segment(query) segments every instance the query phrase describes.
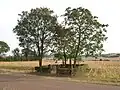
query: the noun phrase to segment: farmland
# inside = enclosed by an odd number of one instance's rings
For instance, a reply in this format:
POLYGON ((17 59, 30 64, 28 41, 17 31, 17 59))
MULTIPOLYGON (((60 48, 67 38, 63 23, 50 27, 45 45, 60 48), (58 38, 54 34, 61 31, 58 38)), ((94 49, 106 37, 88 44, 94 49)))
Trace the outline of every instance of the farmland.
MULTIPOLYGON (((85 62, 81 62, 79 63, 88 64, 90 68, 120 68, 120 62, 110 61, 83 61, 85 62)), ((16 61, 14 62, 0 62, 0 67, 5 66, 11 66, 24 67, 34 67, 39 65, 38 61, 16 61)), ((43 65, 54 64, 56 64, 54 60, 43 60, 43 65)), ((63 63, 60 61, 58 61, 58 64, 63 63)))
MULTIPOLYGON (((97 81, 95 80, 100 81, 115 82, 119 82, 120 80, 120 62, 106 61, 85 61, 80 63, 84 64, 88 64, 89 66, 89 70, 88 72, 84 71, 82 73, 78 71, 76 75, 76 79, 83 80, 83 79, 88 80, 92 81, 90 80, 97 81)), ((37 66, 38 66, 38 61, 17 61, 15 62, 0 62, 0 70, 15 72, 34 72, 34 67, 37 66)), ((55 61, 51 60, 44 60, 43 63, 43 65, 54 64, 55 64, 55 61)), ((61 62, 62 61, 57 62, 60 64, 61 62)))
MULTIPOLYGON (((12 71, 10 70, 16 71, 29 72, 30 72, 34 71, 34 67, 39 65, 38 61, 21 61, 23 62, 19 61, 14 61, 16 62, 0 62, 0 69, 3 70, 8 70, 12 71)), ((45 60, 47 61, 43 61, 43 65, 54 64, 54 61, 49 61, 45 60)))

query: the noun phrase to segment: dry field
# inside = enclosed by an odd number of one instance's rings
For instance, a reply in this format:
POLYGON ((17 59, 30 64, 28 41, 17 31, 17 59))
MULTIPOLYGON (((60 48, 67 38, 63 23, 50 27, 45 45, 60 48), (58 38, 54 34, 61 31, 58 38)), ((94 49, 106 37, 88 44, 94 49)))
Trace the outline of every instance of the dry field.
POLYGON ((90 68, 120 68, 120 62, 110 61, 86 61, 82 63, 88 64, 90 68))
MULTIPOLYGON (((84 77, 88 80, 103 81, 120 83, 120 62, 110 61, 85 61, 87 62, 83 62, 89 65, 90 69, 91 70, 83 75, 87 77, 84 77)), ((79 78, 81 74, 82 73, 78 73, 79 78)))
MULTIPOLYGON (((17 61, 13 62, 0 62, 0 70, 5 71, 5 70, 19 72, 17 71, 22 72, 31 72, 32 71, 33 72, 34 71, 34 67, 39 66, 39 62, 37 61, 17 61)), ((43 65, 54 64, 55 64, 55 62, 51 60, 52 61, 46 60, 44 60, 43 63, 43 65)))
MULTIPOLYGON (((120 62, 110 61, 86 61, 82 62, 79 62, 83 64, 88 64, 90 68, 113 68, 120 69, 120 62)), ((15 67, 32 67, 39 66, 39 62, 37 61, 17 61, 13 62, 0 62, 0 67, 4 67, 2 66, 6 67, 8 66, 15 67)), ((54 64, 56 64, 55 61, 51 60, 43 60, 43 65, 54 64)), ((62 63, 63 62, 59 61, 58 64, 62 63)), ((68 61, 67 63, 69 63, 68 61)))
MULTIPOLYGON (((87 64, 88 64, 90 68, 90 71, 84 74, 85 78, 85 79, 94 80, 105 81, 120 82, 120 62, 110 61, 85 61, 80 63, 87 64)), ((34 71, 34 67, 37 66, 38 66, 39 62, 37 61, 18 61, 16 62, 0 62, 0 72, 1 70, 4 71, 8 71, 6 70, 13 72, 29 72, 34 71)), ((43 63, 43 65, 54 64, 55 64, 55 61, 51 60, 44 60, 43 63)), ((78 73, 78 76, 82 75, 81 74, 81 73, 82 72, 78 73)), ((60 63, 62 62, 57 62, 60 63)), ((81 80, 81 77, 80 78, 81 80)))
MULTIPOLYGON (((0 62, 0 66, 23 66, 30 67, 34 67, 39 65, 39 62, 37 61, 16 61, 14 62, 0 62)), ((50 60, 52 61, 44 60, 43 63, 43 65, 54 64, 54 61, 50 60)))

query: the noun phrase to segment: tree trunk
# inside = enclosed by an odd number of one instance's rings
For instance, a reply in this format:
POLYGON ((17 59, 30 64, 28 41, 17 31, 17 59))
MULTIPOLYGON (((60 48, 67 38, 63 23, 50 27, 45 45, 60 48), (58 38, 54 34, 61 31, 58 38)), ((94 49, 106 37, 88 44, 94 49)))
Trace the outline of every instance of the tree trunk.
POLYGON ((38 53, 39 63, 39 67, 43 66, 42 65, 42 50, 41 52, 42 48, 41 50, 42 46, 42 43, 41 45, 41 49, 39 43, 39 42, 36 44, 38 53))
POLYGON ((28 52, 25 52, 25 58, 27 62, 28 60, 28 52))
POLYGON ((69 61, 70 66, 69 70, 70 68, 70 76, 72 76, 72 64, 71 57, 69 61))
POLYGON ((64 56, 65 64, 66 66, 67 59, 65 51, 65 47, 64 46, 63 53, 64 51, 64 56))
POLYGON ((40 57, 41 56, 40 51, 39 41, 37 44, 38 56, 40 57))
POLYGON ((70 63, 69 61, 70 66, 70 70, 72 67, 72 62, 70 57, 70 63))
POLYGON ((74 59, 74 67, 76 67, 76 62, 79 50, 80 42, 80 38, 78 44, 76 51, 76 53, 74 59))
POLYGON ((43 43, 43 38, 41 41, 41 49, 40 47, 41 51, 39 63, 40 68, 42 65, 43 53, 43 47, 44 49, 43 45, 44 41, 43 43))
POLYGON ((81 30, 79 26, 79 36, 78 43, 75 56, 74 61, 74 67, 76 67, 76 61, 78 54, 78 52, 80 52, 79 48, 80 50, 80 44, 81 34, 81 30))
POLYGON ((67 60, 65 52, 64 51, 64 55, 65 65, 66 65, 67 60))
POLYGON ((74 68, 76 65, 76 58, 74 61, 74 68))
POLYGON ((43 66, 42 65, 42 59, 40 57, 39 63, 39 67, 43 66))

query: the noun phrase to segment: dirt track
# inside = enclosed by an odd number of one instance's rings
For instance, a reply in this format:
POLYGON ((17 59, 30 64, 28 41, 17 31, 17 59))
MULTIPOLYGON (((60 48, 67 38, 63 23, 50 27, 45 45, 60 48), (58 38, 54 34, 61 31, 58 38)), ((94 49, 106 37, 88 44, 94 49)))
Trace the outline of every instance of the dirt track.
POLYGON ((26 76, 18 74, 19 75, 0 75, 0 90, 120 90, 120 87, 115 86, 99 85, 91 84, 79 83, 62 80, 48 79, 43 78, 39 76, 26 76))

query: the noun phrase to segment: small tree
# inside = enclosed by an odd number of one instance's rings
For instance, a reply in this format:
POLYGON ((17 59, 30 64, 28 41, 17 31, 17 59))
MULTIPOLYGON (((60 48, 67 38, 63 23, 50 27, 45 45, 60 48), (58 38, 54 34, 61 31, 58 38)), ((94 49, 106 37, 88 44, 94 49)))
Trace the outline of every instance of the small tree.
POLYGON ((25 60, 29 60, 27 61, 34 59, 35 59, 37 55, 36 56, 36 52, 29 49, 29 48, 25 48, 21 50, 22 52, 22 56, 25 57, 25 60), (31 58, 32 58, 33 59, 31 59, 31 58))
POLYGON ((12 52, 14 56, 14 60, 20 60, 20 56, 21 57, 19 48, 15 48, 12 52))
POLYGON ((3 42, 5 41, 0 41, 0 55, 1 55, 9 51, 10 49, 10 48, 7 43, 3 42))

